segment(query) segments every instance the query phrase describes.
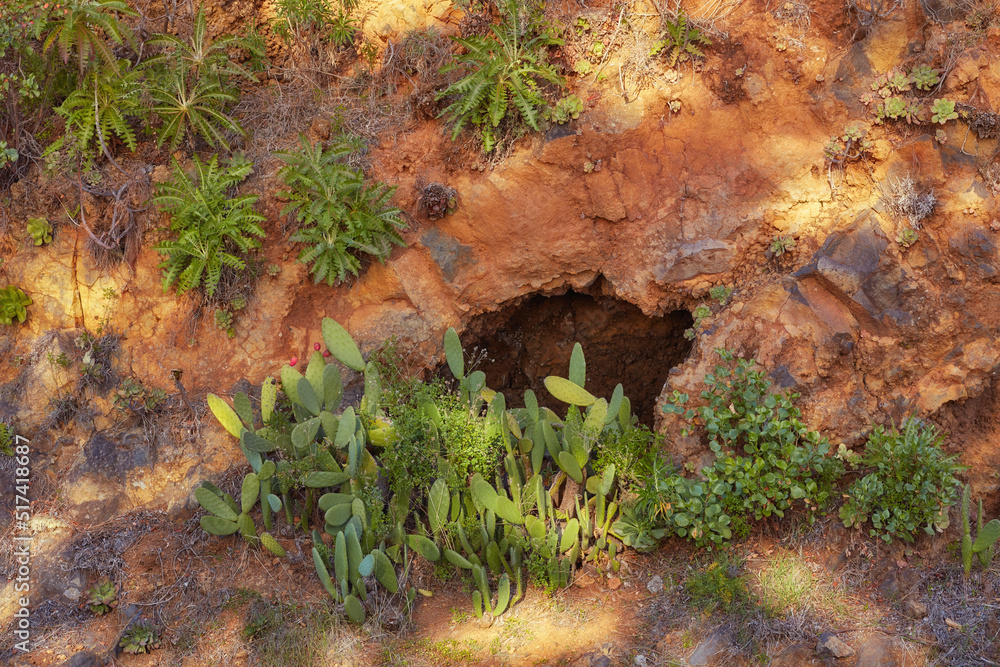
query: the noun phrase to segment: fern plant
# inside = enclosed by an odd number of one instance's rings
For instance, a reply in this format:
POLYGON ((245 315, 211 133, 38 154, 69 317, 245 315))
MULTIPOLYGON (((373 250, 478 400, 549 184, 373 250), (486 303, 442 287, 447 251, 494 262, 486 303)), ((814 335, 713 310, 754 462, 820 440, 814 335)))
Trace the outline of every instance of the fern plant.
POLYGON ((159 266, 164 271, 163 286, 165 291, 176 283, 178 295, 202 286, 207 296, 212 297, 219 282, 223 266, 242 270, 247 266, 242 256, 260 245, 265 233, 260 224, 265 218, 253 208, 258 198, 255 194, 228 197, 228 191, 244 180, 252 172, 252 165, 242 156, 236 155, 227 167, 220 167, 216 155, 206 164, 196 156, 194 160, 195 174, 192 179, 187 176, 175 160, 173 180, 160 185, 153 203, 171 215, 171 230, 177 234, 176 240, 162 241, 154 248, 166 257, 159 266))
POLYGON ((140 102, 142 79, 138 70, 123 70, 114 65, 105 64, 93 69, 78 88, 73 91, 60 106, 55 109, 55 113, 65 119, 65 133, 45 150, 46 157, 66 148, 71 158, 81 158, 88 165, 92 162, 98 149, 113 161, 109 145, 112 138, 116 138, 134 152, 138 143, 135 134, 130 125, 130 117, 140 115, 143 111, 140 102))
POLYGON ((320 144, 310 145, 305 135, 300 135, 301 150, 294 152, 285 152, 277 154, 286 164, 279 173, 289 190, 279 194, 289 200, 281 214, 294 214, 300 227, 290 240, 308 245, 299 254, 298 261, 310 264, 315 284, 325 280, 330 287, 337 281, 344 281, 348 274, 358 275, 361 266, 358 254, 368 254, 383 262, 389 255, 393 245, 405 245, 399 231, 407 226, 400 218, 400 209, 390 206, 389 201, 395 189, 379 182, 367 184, 361 171, 353 169, 342 161, 351 153, 348 143, 340 139, 327 151, 320 144))
POLYGON ((519 17, 516 2, 509 2, 499 25, 491 26, 492 35, 452 38, 467 51, 456 57, 455 62, 442 68, 442 73, 461 68, 466 74, 438 94, 437 99, 455 97, 454 101, 442 111, 454 124, 451 140, 456 139, 469 122, 481 128, 484 152, 491 152, 498 141, 497 130, 502 120, 510 114, 517 116, 533 130, 540 130, 539 123, 548 107, 540 87, 540 82, 548 82, 562 87, 566 82, 548 61, 543 47, 564 43, 543 32, 537 32, 535 24, 519 17))
POLYGON ((664 21, 663 30, 663 38, 654 42, 651 48, 650 55, 655 56, 662 52, 667 54, 668 67, 674 68, 678 62, 686 61, 691 58, 702 58, 706 57, 697 45, 712 46, 712 40, 705 35, 700 29, 690 24, 684 11, 680 8, 675 21, 664 21))
POLYGON ((117 67, 117 61, 108 44, 106 38, 120 45, 127 39, 131 39, 131 34, 127 26, 120 24, 116 15, 137 16, 123 0, 68 0, 63 8, 63 13, 53 12, 49 18, 51 29, 43 45, 43 52, 47 52, 56 45, 62 61, 68 64, 71 53, 75 51, 79 65, 79 77, 83 80, 86 67, 95 56, 107 66, 117 67))

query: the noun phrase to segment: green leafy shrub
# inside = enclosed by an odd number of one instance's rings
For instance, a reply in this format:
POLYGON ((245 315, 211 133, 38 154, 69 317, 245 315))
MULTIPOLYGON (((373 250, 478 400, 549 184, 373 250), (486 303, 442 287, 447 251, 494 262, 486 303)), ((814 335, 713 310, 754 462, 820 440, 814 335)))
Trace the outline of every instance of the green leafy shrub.
POLYGON ((175 150, 185 138, 200 135, 210 147, 221 146, 228 150, 230 146, 224 133, 228 132, 245 137, 245 132, 238 122, 224 112, 225 106, 236 102, 236 97, 225 92, 218 79, 208 77, 192 79, 178 65, 167 70, 149 90, 154 102, 152 109, 164 122, 158 131, 157 146, 167 144, 170 151, 175 150))
POLYGON ((650 50, 650 56, 654 57, 662 53, 666 54, 667 65, 672 68, 681 62, 694 58, 706 58, 698 45, 707 46, 712 45, 712 40, 705 35, 699 28, 689 23, 688 19, 684 11, 680 8, 674 21, 666 20, 662 23, 662 38, 654 42, 650 50))
POLYGON ((332 44, 338 47, 345 47, 353 43, 358 29, 357 20, 350 14, 358 2, 354 0, 340 2, 336 13, 330 3, 319 0, 277 0, 275 4, 276 16, 272 24, 275 31, 288 45, 297 44, 309 45, 313 40, 332 44))
POLYGON ((102 61, 106 67, 118 68, 117 60, 108 44, 108 40, 119 45, 132 38, 128 27, 118 22, 118 15, 137 16, 135 12, 122 0, 69 0, 61 5, 62 11, 53 11, 49 17, 49 30, 43 48, 46 53, 55 45, 63 62, 68 64, 71 54, 75 51, 79 66, 79 75, 83 80, 85 69, 95 56, 102 61))
POLYGON ((133 152, 138 142, 130 121, 132 117, 141 116, 144 112, 140 99, 143 87, 142 76, 138 70, 121 68, 116 65, 103 64, 94 68, 54 112, 65 120, 65 133, 46 149, 45 155, 49 156, 65 150, 71 162, 82 160, 85 168, 89 168, 99 153, 103 153, 113 161, 110 143, 116 138, 133 152))
POLYGON ((389 255, 393 245, 406 245, 398 231, 407 227, 400 217, 401 210, 388 205, 395 188, 379 182, 367 183, 362 172, 346 165, 343 160, 350 154, 349 144, 339 140, 327 151, 318 143, 312 147, 304 135, 300 135, 301 150, 277 154, 286 164, 279 173, 289 190, 279 194, 289 200, 281 214, 295 214, 299 228, 291 237, 292 241, 308 245, 299 254, 298 261, 309 264, 316 284, 326 279, 328 285, 345 280, 348 274, 358 275, 361 267, 359 255, 367 253, 383 263, 389 255))
MULTIPOLYGON (((772 516, 783 517, 797 500, 811 513, 826 505, 832 493, 833 484, 844 470, 840 460, 829 456, 829 443, 800 420, 800 412, 793 402, 799 394, 770 392, 771 383, 753 360, 737 359, 734 369, 721 365, 705 377, 707 389, 700 394, 706 405, 698 408, 685 408, 689 396, 675 391, 671 403, 663 407, 663 412, 676 414, 687 423, 684 433, 701 432, 716 457, 715 464, 703 469, 700 478, 667 477, 657 490, 669 499, 661 505, 661 518, 682 537, 689 537, 700 544, 720 544, 732 538, 732 521, 740 524, 772 516)), ((732 352, 715 350, 728 365, 734 361, 732 352)))
POLYGON ((224 266, 240 271, 247 266, 243 255, 260 246, 265 233, 260 224, 265 218, 253 208, 258 198, 255 194, 228 197, 228 191, 243 181, 252 172, 252 165, 243 157, 237 154, 228 166, 220 168, 216 155, 206 164, 196 156, 193 161, 195 170, 194 178, 189 178, 175 161, 173 180, 160 185, 153 203, 171 216, 171 230, 177 234, 176 240, 162 241, 154 249, 167 256, 159 266, 164 272, 163 285, 164 291, 176 283, 178 294, 201 287, 210 298, 215 294, 224 266))
POLYGON ((25 321, 27 314, 26 307, 32 304, 32 300, 21 290, 13 285, 9 285, 6 289, 0 291, 0 324, 12 325, 15 319, 21 324, 25 321))
POLYGON ((911 416, 902 422, 901 429, 876 426, 869 437, 860 465, 872 471, 850 486, 847 492, 848 498, 839 511, 845 526, 861 528, 870 521, 869 535, 890 543, 895 537, 912 543, 914 533, 920 529, 931 535, 947 527, 947 510, 958 498, 960 484, 954 475, 964 469, 957 462, 957 456, 945 456, 941 449, 944 439, 936 427, 911 416))
POLYGON ((52 239, 52 227, 46 218, 29 218, 27 222, 27 232, 32 237, 35 246, 40 246, 44 244, 51 243, 52 239))
POLYGON ((492 151, 499 140, 498 129, 505 118, 519 119, 532 129, 538 131, 543 114, 548 105, 540 87, 543 81, 562 87, 566 83, 552 64, 548 63, 544 47, 563 43, 538 28, 526 9, 518 6, 517 0, 509 0, 501 5, 501 22, 490 27, 492 34, 453 39, 466 50, 456 57, 455 62, 442 68, 442 73, 460 69, 464 75, 438 94, 438 99, 454 98, 442 113, 454 123, 452 139, 456 139, 469 122, 481 129, 484 153, 492 151))

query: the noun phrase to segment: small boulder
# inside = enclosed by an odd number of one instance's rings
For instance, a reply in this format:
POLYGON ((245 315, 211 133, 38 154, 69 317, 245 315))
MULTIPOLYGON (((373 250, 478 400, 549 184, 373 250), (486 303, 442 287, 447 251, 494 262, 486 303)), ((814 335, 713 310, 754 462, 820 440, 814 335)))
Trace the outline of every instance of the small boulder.
POLYGON ((904 602, 902 608, 904 615, 912 619, 920 620, 928 616, 929 611, 927 605, 917 600, 908 598, 904 602))
POLYGON ((61 667, 102 667, 105 663, 105 659, 94 652, 88 651, 81 651, 76 653, 58 666, 61 667))
POLYGON ((664 590, 664 583, 662 577, 658 575, 655 575, 648 581, 646 587, 649 592, 654 595, 658 594, 664 590))
POLYGON ((817 653, 821 654, 828 653, 837 658, 846 658, 854 655, 855 651, 848 645, 837 637, 836 633, 829 631, 820 635, 816 649, 817 653))

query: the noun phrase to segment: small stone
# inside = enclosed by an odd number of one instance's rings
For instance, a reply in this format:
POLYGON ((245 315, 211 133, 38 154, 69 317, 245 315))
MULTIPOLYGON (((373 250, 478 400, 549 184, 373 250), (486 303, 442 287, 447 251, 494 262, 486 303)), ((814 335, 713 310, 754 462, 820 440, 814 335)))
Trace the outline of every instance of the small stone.
POLYGON ((622 580, 618 577, 612 577, 608 579, 607 585, 610 590, 615 590, 619 589, 622 585, 622 580))
POLYGON ((825 76, 822 74, 817 74, 815 78, 816 82, 821 82, 825 81, 825 76))
POLYGON ((843 641, 839 639, 835 633, 829 631, 820 635, 816 649, 817 653, 823 654, 825 651, 837 658, 845 658, 854 655, 855 651, 843 641))
POLYGON ((634 659, 634 664, 640 667, 648 667, 648 662, 646 658, 643 654, 637 654, 634 659))
POLYGON ((907 599, 903 604, 903 612, 907 617, 918 620, 926 617, 929 612, 928 607, 923 603, 917 600, 911 599, 907 599))
POLYGON ((651 578, 647 583, 646 587, 649 592, 654 595, 658 594, 664 590, 664 583, 662 577, 658 575, 651 578))

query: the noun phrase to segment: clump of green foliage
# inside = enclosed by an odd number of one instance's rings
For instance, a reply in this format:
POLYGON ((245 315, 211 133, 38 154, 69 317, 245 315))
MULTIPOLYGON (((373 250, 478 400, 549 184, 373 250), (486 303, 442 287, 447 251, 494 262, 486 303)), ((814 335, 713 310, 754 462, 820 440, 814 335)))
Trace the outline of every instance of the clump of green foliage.
POLYGON ((957 456, 946 456, 941 448, 945 438, 936 427, 912 416, 901 423, 901 429, 876 426, 869 436, 860 465, 870 472, 850 486, 847 492, 848 498, 839 511, 845 526, 861 528, 870 521, 869 535, 890 543, 895 537, 911 543, 915 532, 921 529, 931 535, 948 527, 947 510, 958 498, 960 484, 955 475, 964 468, 957 463, 957 456))
POLYGON ((778 258, 790 253, 796 245, 794 237, 790 235, 777 235, 773 238, 769 247, 768 252, 773 258, 778 258))
POLYGON ((705 568, 689 575, 685 580, 684 585, 694 604, 708 611, 721 610, 730 610, 734 607, 742 606, 750 602, 750 593, 744 577, 733 573, 737 568, 736 564, 731 564, 725 559, 713 561, 705 568))
POLYGON ((15 319, 19 323, 23 323, 27 315, 26 307, 32 304, 32 300, 21 290, 13 285, 9 285, 6 289, 0 291, 0 324, 12 325, 15 319))
POLYGON ((977 525, 976 538, 972 537, 970 514, 971 487, 966 483, 963 492, 961 511, 963 530, 963 535, 961 543, 963 568, 966 579, 971 574, 973 554, 975 554, 984 570, 989 570, 996 550, 996 545, 1000 537, 1000 520, 994 519, 984 524, 984 516, 983 503, 980 497, 978 504, 977 525))
POLYGON ((352 13, 357 4, 357 0, 345 0, 339 3, 335 13, 330 3, 319 0, 277 0, 275 4, 276 16, 272 23, 274 31, 290 46, 297 44, 309 47, 323 43, 331 44, 336 47, 348 47, 354 42, 359 26, 352 13))
POLYGON ((307 244, 299 254, 298 261, 309 265, 316 284, 325 280, 330 287, 336 282, 345 280, 349 273, 357 276, 361 268, 360 255, 369 255, 384 263, 394 245, 405 245, 399 230, 407 228, 400 216, 402 210, 388 205, 395 188, 379 182, 369 183, 361 170, 350 167, 344 160, 352 153, 348 141, 338 140, 327 150, 318 143, 312 147, 304 135, 300 135, 300 151, 277 153, 286 164, 279 173, 289 189, 280 194, 289 200, 281 214, 294 214, 300 227, 291 237, 292 241, 307 244))
POLYGON ((925 65, 921 65, 913 68, 908 75, 899 69, 894 69, 876 77, 871 86, 871 91, 861 97, 862 103, 873 108, 876 118, 876 123, 882 124, 888 121, 904 120, 910 124, 923 124, 928 122, 929 113, 931 122, 944 124, 949 120, 959 117, 954 112, 954 102, 937 98, 931 106, 914 90, 928 92, 940 81, 939 72, 925 65))
POLYGON ((110 143, 115 138, 132 151, 136 149, 138 141, 130 119, 144 114, 141 99, 143 85, 141 71, 101 61, 101 65, 95 65, 54 112, 65 120, 66 131, 46 149, 45 155, 54 157, 65 150, 69 162, 81 162, 85 170, 91 167, 97 154, 101 153, 113 161, 110 143))
POLYGON ((500 138, 500 126, 505 119, 520 121, 537 132, 548 105, 541 87, 546 82, 563 88, 565 82, 552 64, 548 62, 545 47, 563 43, 542 28, 536 16, 536 7, 531 4, 521 4, 516 0, 507 0, 497 5, 501 11, 501 21, 490 28, 492 34, 453 39, 466 50, 453 61, 441 69, 442 73, 459 69, 464 75, 438 94, 438 99, 454 99, 442 112, 454 125, 452 135, 453 141, 470 122, 481 130, 483 151, 492 152, 500 138))
POLYGON ((231 198, 227 194, 251 173, 253 167, 242 155, 236 155, 226 167, 220 167, 216 155, 206 164, 196 156, 193 161, 195 175, 190 179, 175 161, 173 179, 159 186, 157 196, 151 201, 171 216, 171 230, 176 233, 177 239, 159 242, 154 248, 166 257, 159 267, 164 270, 163 285, 165 291, 176 283, 178 295, 200 286, 210 298, 215 294, 224 266, 240 271, 246 267, 245 254, 260 246, 265 233, 260 224, 265 217, 253 208, 258 198, 254 195, 242 195, 231 198))
POLYGON ((123 0, 69 0, 61 5, 61 11, 53 11, 48 18, 49 32, 42 49, 47 52, 55 45, 63 63, 68 63, 74 52, 79 65, 79 77, 83 80, 85 70, 95 58, 103 62, 105 66, 118 69, 118 61, 111 49, 108 40, 120 46, 133 37, 127 26, 119 22, 118 15, 133 16, 138 15, 123 0))
POLYGON ((654 42, 650 50, 650 56, 654 57, 662 53, 666 55, 667 66, 673 68, 680 62, 695 58, 705 59, 705 55, 698 45, 711 46, 712 41, 701 29, 690 23, 684 9, 679 9, 675 20, 664 20, 662 24, 662 38, 654 42))
POLYGON ((0 453, 9 456, 13 456, 14 452, 14 446, 16 439, 16 435, 12 426, 11 426, 0 418, 0 453))
POLYGON ((734 521, 741 525, 770 516, 782 517, 797 501, 811 515, 830 501, 834 483, 844 471, 840 460, 830 456, 829 442, 801 421, 799 409, 793 405, 799 394, 771 392, 771 383, 753 360, 735 359, 727 350, 715 350, 728 366, 717 365, 714 372, 705 376, 706 390, 700 394, 706 404, 698 408, 687 408, 688 396, 675 391, 671 403, 663 407, 664 412, 676 414, 686 423, 684 434, 702 433, 716 457, 714 465, 702 469, 700 477, 689 479, 677 476, 661 476, 654 491, 666 498, 655 508, 657 517, 681 537, 689 537, 699 544, 719 545, 732 538, 734 521))
POLYGON ((935 123, 944 124, 951 120, 958 119, 958 114, 955 110, 955 102, 947 99, 935 99, 933 104, 930 109, 932 113, 931 122, 935 123))

